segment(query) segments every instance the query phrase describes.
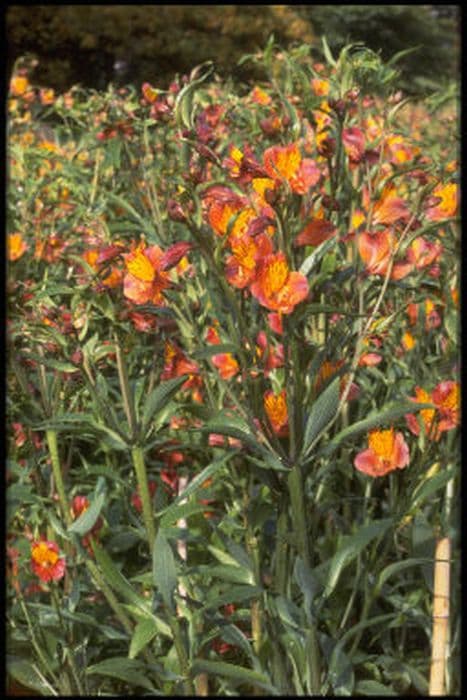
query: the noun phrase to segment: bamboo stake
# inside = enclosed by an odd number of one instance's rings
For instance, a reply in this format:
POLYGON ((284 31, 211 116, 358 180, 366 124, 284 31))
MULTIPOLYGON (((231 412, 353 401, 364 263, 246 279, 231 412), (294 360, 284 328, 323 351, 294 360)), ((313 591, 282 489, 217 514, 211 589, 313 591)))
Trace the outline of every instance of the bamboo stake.
POLYGON ((445 537, 437 541, 435 554, 434 585, 433 621, 431 666, 430 671, 429 696, 445 696, 445 677, 449 622, 450 569, 450 563, 451 543, 449 538, 445 537))

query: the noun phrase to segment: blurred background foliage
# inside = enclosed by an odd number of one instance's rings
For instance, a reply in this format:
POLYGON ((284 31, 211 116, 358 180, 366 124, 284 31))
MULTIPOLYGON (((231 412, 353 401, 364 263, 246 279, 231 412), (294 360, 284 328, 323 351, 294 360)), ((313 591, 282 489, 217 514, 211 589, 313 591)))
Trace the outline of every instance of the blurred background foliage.
POLYGON ((411 46, 419 46, 418 51, 403 58, 400 63, 402 88, 409 94, 424 94, 452 80, 458 80, 460 47, 460 9, 456 5, 142 5, 11 5, 6 12, 7 48, 7 70, 10 75, 17 58, 32 53, 39 61, 33 77, 35 82, 63 91, 78 83, 86 87, 104 89, 110 81, 115 85, 132 84, 138 86, 146 81, 165 89, 177 73, 186 74, 196 65, 208 59, 214 60, 219 75, 247 82, 262 79, 251 61, 237 67, 237 62, 244 54, 261 50, 271 34, 283 49, 302 43, 311 44, 313 59, 321 58, 321 36, 325 34, 331 50, 336 53, 348 42, 363 42, 386 58, 411 46))

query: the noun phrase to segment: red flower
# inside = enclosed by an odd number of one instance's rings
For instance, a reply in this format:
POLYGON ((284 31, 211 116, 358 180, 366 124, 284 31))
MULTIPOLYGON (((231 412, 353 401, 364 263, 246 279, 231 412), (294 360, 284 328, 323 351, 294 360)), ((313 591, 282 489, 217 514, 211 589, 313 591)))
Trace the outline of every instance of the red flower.
POLYGON ((401 432, 395 433, 393 428, 386 430, 375 430, 370 432, 368 438, 369 445, 367 449, 361 452, 355 457, 354 464, 358 470, 370 476, 375 477, 383 476, 397 469, 403 469, 409 464, 409 449, 401 432))
POLYGON ((34 542, 31 547, 31 566, 33 571, 39 578, 42 582, 56 581, 60 580, 65 574, 66 566, 65 558, 59 558, 59 549, 56 543, 51 541, 42 540, 34 542))
POLYGON ((316 246, 332 237, 337 231, 336 227, 330 222, 323 219, 312 219, 297 236, 294 241, 294 246, 298 247, 299 246, 311 245, 316 246))

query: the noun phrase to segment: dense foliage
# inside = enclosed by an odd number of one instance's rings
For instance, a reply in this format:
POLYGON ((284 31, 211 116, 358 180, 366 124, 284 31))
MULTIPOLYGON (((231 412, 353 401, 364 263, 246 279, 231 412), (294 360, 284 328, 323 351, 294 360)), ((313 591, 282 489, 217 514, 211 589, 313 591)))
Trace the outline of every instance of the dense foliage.
POLYGON ((205 63, 164 90, 151 84, 98 91, 75 87, 62 94, 33 83, 23 61, 14 70, 8 101, 8 388, 7 533, 8 670, 11 678, 43 695, 427 695, 431 656, 434 546, 441 536, 452 543, 452 595, 446 683, 449 693, 459 693, 460 632, 458 554, 459 421, 458 334, 459 263, 457 116, 455 101, 445 94, 413 105, 398 91, 396 61, 386 64, 371 50, 347 45, 336 58, 323 43, 324 63, 312 62, 307 45, 285 53, 270 41, 262 52, 245 60, 259 64, 269 80, 239 91, 205 63))
POLYGON ((232 5, 55 5, 9 6, 6 15, 8 49, 7 58, 10 68, 18 57, 31 52, 39 61, 35 80, 63 92, 78 83, 86 87, 104 89, 109 81, 118 86, 130 82, 138 87, 147 80, 166 88, 176 73, 188 73, 194 65, 212 59, 221 75, 252 81, 266 78, 260 66, 250 64, 236 65, 244 53, 257 51, 272 33, 283 47, 305 42, 320 50, 320 35, 326 35, 331 48, 336 54, 348 43, 361 42, 381 55, 384 60, 410 46, 418 50, 406 55, 400 62, 402 73, 399 85, 409 94, 423 94, 458 78, 460 61, 460 27, 459 6, 453 5, 312 5, 232 5))

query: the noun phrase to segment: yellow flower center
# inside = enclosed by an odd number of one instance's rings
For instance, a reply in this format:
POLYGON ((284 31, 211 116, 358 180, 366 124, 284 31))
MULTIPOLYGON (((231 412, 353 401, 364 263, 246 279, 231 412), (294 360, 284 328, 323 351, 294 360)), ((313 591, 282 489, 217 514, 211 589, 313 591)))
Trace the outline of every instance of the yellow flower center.
POLYGON ((59 558, 58 554, 54 550, 50 549, 46 542, 41 542, 35 546, 32 551, 32 558, 41 566, 47 568, 55 565, 59 558))
POLYGON ((384 461, 390 461, 393 455, 395 438, 394 429, 390 429, 381 431, 377 430, 370 432, 368 440, 369 442, 369 447, 378 457, 384 461))
POLYGON ((265 268, 263 279, 263 287, 266 295, 271 296, 280 291, 284 286, 289 275, 289 269, 286 261, 282 259, 275 259, 265 268))
POLYGON ((155 275, 155 271, 153 266, 149 259, 144 254, 140 247, 126 260, 126 267, 131 274, 138 279, 145 282, 153 282, 155 275))
POLYGON ((273 427, 277 429, 286 424, 288 419, 287 404, 286 405, 285 391, 282 391, 279 395, 270 394, 264 399, 266 413, 273 427))

